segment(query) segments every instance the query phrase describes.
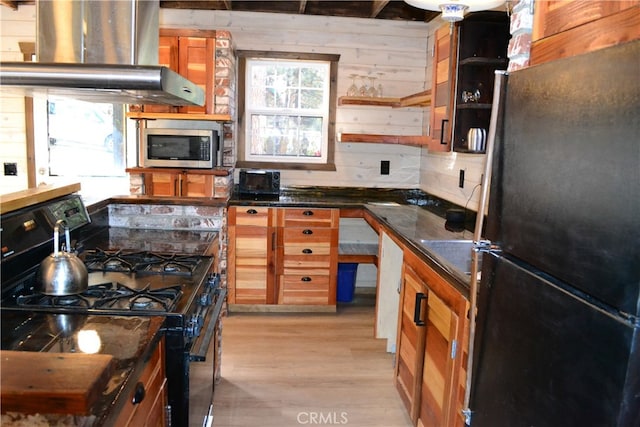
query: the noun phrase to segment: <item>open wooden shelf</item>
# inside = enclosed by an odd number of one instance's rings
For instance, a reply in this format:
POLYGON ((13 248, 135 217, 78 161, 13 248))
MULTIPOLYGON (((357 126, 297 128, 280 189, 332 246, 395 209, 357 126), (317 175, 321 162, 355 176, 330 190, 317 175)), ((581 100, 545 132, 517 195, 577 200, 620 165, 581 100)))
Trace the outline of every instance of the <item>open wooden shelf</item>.
POLYGON ((428 144, 429 137, 420 135, 418 136, 390 135, 374 134, 365 134, 343 133, 340 136, 340 142, 347 143, 380 143, 393 144, 417 146, 422 146, 428 144))
POLYGON ((139 120, 144 119, 169 119, 192 120, 224 121, 227 122, 231 122, 231 116, 223 114, 186 113, 162 113, 128 112, 126 115, 127 118, 139 120))
POLYGON ((428 90, 409 95, 401 98, 387 97, 374 98, 368 97, 340 97, 338 101, 338 106, 351 105, 374 106, 383 106, 395 108, 416 107, 423 107, 430 106, 431 102, 431 90, 428 90))

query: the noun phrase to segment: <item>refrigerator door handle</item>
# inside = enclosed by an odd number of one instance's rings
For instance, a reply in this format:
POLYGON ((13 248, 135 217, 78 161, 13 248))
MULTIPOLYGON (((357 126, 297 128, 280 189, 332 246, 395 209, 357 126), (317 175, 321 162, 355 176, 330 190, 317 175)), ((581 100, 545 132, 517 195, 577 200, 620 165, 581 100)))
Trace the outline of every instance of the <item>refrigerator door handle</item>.
POLYGON ((422 301, 427 299, 427 295, 421 292, 417 292, 415 297, 414 316, 414 323, 418 326, 425 326, 425 324, 424 320, 421 320, 421 307, 422 301))

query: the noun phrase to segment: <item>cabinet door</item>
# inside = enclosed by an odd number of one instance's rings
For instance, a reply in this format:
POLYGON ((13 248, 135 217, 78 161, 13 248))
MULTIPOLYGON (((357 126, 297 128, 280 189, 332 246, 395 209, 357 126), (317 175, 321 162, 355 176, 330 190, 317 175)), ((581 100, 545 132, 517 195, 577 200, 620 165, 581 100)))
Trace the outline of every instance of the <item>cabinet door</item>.
POLYGON ((419 413, 417 426, 429 427, 451 426, 453 419, 451 419, 452 399, 454 388, 454 361, 457 350, 457 337, 459 325, 458 316, 439 298, 431 291, 427 304, 425 353, 422 374, 422 381, 419 413))
POLYGON ((275 282, 275 245, 276 233, 272 220, 272 209, 267 207, 246 207, 238 206, 229 208, 228 215, 228 229, 229 237, 228 260, 229 304, 273 304, 275 300, 274 286, 275 282))
POLYGON ((402 312, 400 320, 405 324, 398 331, 406 336, 398 336, 398 371, 413 369, 402 378, 403 387, 399 388, 416 426, 434 426, 461 427, 465 424, 462 415, 466 377, 466 367, 468 331, 468 322, 467 318, 468 302, 456 288, 410 250, 404 250, 402 312), (425 324, 418 329, 410 323, 413 315, 425 324), (404 389, 413 392, 410 399, 404 389), (417 292, 422 292, 423 296, 419 299, 417 292), (417 315, 414 310, 417 305, 419 310, 417 315))
POLYGON ((451 83, 453 81, 452 77, 456 67, 456 60, 455 55, 451 55, 452 50, 457 44, 457 37, 458 27, 454 25, 452 35, 450 32, 450 25, 446 24, 437 30, 435 34, 433 65, 432 96, 432 105, 431 109, 429 150, 434 151, 450 151, 452 120, 451 107, 452 103, 453 89, 451 83))
POLYGON ((215 37, 179 37, 179 74, 201 87, 205 93, 205 104, 203 107, 197 106, 187 106, 181 107, 180 112, 214 114, 215 90, 215 37))
POLYGON ((153 353, 139 378, 135 388, 129 396, 124 397, 126 401, 123 408, 119 414, 114 425, 126 427, 149 427, 162 426, 166 424, 165 417, 165 410, 167 399, 164 353, 164 339, 162 339, 153 353))
POLYGON ((214 184, 215 176, 193 173, 186 173, 183 178, 182 195, 189 197, 214 197, 214 184))
POLYGON ((413 268, 406 264, 403 267, 403 277, 398 324, 395 376, 396 386, 412 420, 416 420, 418 413, 418 403, 420 396, 420 388, 422 373, 426 331, 423 324, 426 311, 426 301, 429 297, 428 290, 413 268))
POLYGON ((640 38, 640 3, 636 0, 598 1, 572 0, 574 1, 547 1, 535 3, 534 20, 529 65, 534 66, 546 62, 589 52, 640 38))
POLYGON ((145 173, 144 177, 145 183, 145 194, 156 196, 180 196, 181 192, 181 183, 182 173, 173 173, 155 172, 153 173, 145 173))

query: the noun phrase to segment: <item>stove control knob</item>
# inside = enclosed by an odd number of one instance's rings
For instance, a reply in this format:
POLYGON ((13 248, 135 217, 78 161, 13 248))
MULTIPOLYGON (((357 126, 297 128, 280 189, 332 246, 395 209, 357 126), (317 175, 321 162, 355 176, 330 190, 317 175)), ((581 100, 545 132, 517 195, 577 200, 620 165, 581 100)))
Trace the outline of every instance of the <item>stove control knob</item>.
POLYGON ((215 289, 219 287, 220 278, 219 274, 210 274, 207 279, 206 287, 211 289, 215 289))
POLYGON ((185 327, 185 335, 188 337, 197 337, 200 333, 202 326, 202 319, 198 316, 194 314, 190 318, 187 323, 185 327))
POLYGON ((212 298, 210 293, 202 293, 200 296, 200 302, 199 300, 200 305, 204 306, 208 306, 211 305, 212 301, 212 298))

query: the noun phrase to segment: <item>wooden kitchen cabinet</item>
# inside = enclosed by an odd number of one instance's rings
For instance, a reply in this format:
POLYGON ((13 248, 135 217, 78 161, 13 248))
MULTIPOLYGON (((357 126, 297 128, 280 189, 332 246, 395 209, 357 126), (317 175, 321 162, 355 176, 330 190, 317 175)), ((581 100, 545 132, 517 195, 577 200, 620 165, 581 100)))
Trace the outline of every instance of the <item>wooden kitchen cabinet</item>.
POLYGON ((214 197, 214 191, 215 187, 214 182, 215 176, 213 175, 187 171, 178 171, 174 172, 149 172, 144 174, 145 195, 162 196, 189 197, 214 197))
POLYGON ((530 57, 530 66, 562 58, 589 52, 640 38, 640 3, 636 0, 603 1, 583 0, 571 1, 547 1, 535 3, 533 28, 530 57))
POLYGON ((166 425, 167 392, 166 385, 164 355, 164 337, 158 344, 156 349, 152 354, 137 382, 134 391, 128 396, 126 396, 126 402, 114 425, 126 427, 154 427, 166 425))
POLYGON ((456 46, 459 29, 457 25, 452 27, 448 23, 436 30, 435 37, 433 55, 432 97, 430 121, 430 138, 428 143, 429 151, 450 151, 451 131, 452 120, 450 105, 452 105, 452 91, 450 87, 453 78, 456 65, 456 57, 451 55, 452 46, 456 46))
POLYGON ((507 48, 510 37, 509 30, 509 21, 506 14, 499 12, 480 12, 467 15, 464 20, 454 25, 452 29, 448 23, 435 32, 432 89, 432 108, 431 113, 429 151, 455 151, 476 153, 467 149, 467 134, 470 128, 483 128, 488 131, 492 104, 495 70, 506 69, 508 64, 507 48))
POLYGON ((146 113, 180 113, 215 114, 215 54, 216 39, 215 30, 169 29, 164 28, 159 30, 159 65, 166 66, 201 87, 205 93, 205 103, 204 107, 196 106, 179 106, 145 105, 142 110, 146 113))
POLYGON ((318 306, 336 306, 336 294, 339 220, 339 209, 297 208, 274 208, 254 206, 230 206, 228 213, 228 228, 229 238, 228 261, 229 304, 256 304, 318 306))
POLYGON ((336 305, 336 293, 339 221, 340 214, 338 209, 298 208, 283 208, 278 210, 278 242, 282 242, 278 246, 278 304, 309 305, 336 305))
POLYGON ((228 281, 229 287, 228 300, 229 304, 273 304, 277 302, 275 289, 276 273, 275 267, 276 253, 276 229, 275 215, 276 209, 267 207, 239 206, 230 206, 228 210, 228 235, 229 239, 228 256, 228 281))
POLYGON ((464 396, 466 360, 468 356, 466 349, 468 323, 467 318, 468 302, 458 291, 433 269, 420 259, 411 250, 406 250, 404 255, 403 278, 397 340, 397 360, 395 373, 396 385, 413 421, 416 426, 464 426, 464 420, 461 414, 464 396))

